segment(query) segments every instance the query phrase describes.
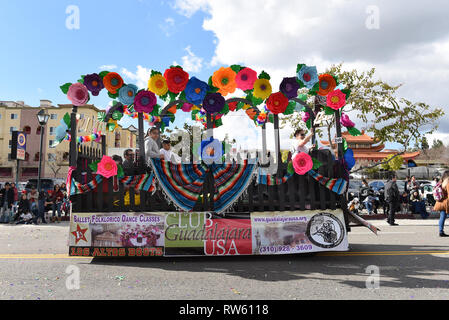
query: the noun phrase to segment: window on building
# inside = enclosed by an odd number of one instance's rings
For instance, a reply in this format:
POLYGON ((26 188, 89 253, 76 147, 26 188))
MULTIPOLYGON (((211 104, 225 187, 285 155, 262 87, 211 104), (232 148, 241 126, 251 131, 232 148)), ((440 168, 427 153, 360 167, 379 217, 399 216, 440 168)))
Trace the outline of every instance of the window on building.
POLYGON ((10 115, 12 120, 18 119, 18 114, 11 113, 13 114, 10 115))
POLYGON ((12 168, 0 168, 0 177, 12 177, 12 168))
POLYGON ((12 140, 9 140, 9 147, 8 145, 9 149, 11 149, 12 145, 12 140))
POLYGON ((34 157, 34 161, 39 161, 39 152, 36 152, 34 157))
POLYGON ((54 135, 55 133, 55 127, 49 127, 49 133, 50 135, 54 135))
POLYGON ((23 132, 28 135, 31 134, 31 128, 30 126, 26 126, 23 128, 23 132))
POLYGON ((25 154, 25 161, 29 161, 29 154, 27 151, 25 154))
POLYGON ((64 152, 63 155, 63 160, 65 161, 69 159, 69 152, 64 152))
POLYGON ((50 114, 50 119, 52 120, 56 120, 57 118, 57 114, 50 114))
POLYGON ((56 154, 52 153, 48 153, 48 161, 52 162, 56 161, 56 154))
POLYGON ((36 130, 36 134, 39 135, 41 134, 41 126, 38 126, 36 130))
POLYGON ((54 140, 49 140, 49 148, 56 148, 53 146, 54 140))

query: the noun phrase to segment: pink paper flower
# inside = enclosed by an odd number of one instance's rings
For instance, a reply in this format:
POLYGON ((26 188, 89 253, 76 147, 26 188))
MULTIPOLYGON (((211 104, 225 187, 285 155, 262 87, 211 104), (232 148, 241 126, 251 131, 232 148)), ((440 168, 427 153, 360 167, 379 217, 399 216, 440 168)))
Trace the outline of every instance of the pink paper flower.
POLYGON ((295 171, 298 175, 303 175, 305 174, 313 168, 313 162, 311 156, 306 153, 302 152, 300 152, 294 157, 292 161, 293 167, 295 171))
POLYGON ((345 127, 354 127, 355 125, 350 119, 348 115, 343 113, 341 116, 341 121, 340 119, 341 124, 345 127))
POLYGON ((331 92, 327 95, 327 106, 335 110, 338 110, 343 107, 346 103, 346 96, 343 92, 338 89, 331 92))
POLYGON ((69 87, 67 94, 68 99, 71 101, 74 106, 80 106, 84 105, 88 102, 89 98, 89 95, 88 90, 86 86, 78 82, 73 84, 69 87))
POLYGON ((98 164, 97 173, 106 178, 109 178, 116 175, 118 170, 116 162, 110 157, 108 156, 104 156, 98 164))
POLYGON ((188 103, 184 103, 182 107, 181 108, 182 111, 186 112, 190 112, 193 106, 192 104, 188 103))
POLYGON ((253 70, 249 68, 242 68, 237 75, 235 80, 238 88, 244 91, 247 90, 251 90, 254 88, 254 84, 257 79, 257 73, 253 70))
POLYGON ((305 122, 307 122, 309 120, 310 116, 311 115, 307 112, 301 112, 302 121, 305 122))

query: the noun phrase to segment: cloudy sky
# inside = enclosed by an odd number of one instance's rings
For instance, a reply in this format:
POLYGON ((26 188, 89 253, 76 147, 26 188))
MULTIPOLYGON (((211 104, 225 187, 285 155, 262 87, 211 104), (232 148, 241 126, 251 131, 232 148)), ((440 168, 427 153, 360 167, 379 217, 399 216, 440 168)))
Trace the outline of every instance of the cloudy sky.
MULTIPOLYGON (((319 1, 287 0, 198 0, 64 1, 26 1, 20 0, 0 3, 0 36, 3 48, 0 53, 0 100, 22 100, 36 107, 41 99, 51 99, 55 104, 68 102, 58 87, 62 84, 76 81, 80 75, 107 70, 120 72, 128 82, 145 88, 152 69, 162 72, 173 63, 181 64, 190 74, 206 81, 218 67, 236 64, 248 66, 259 72, 264 69, 271 75, 273 88, 277 88, 283 77, 294 75, 297 63, 316 65, 320 73, 333 64, 343 62, 345 69, 367 70, 375 66, 377 77, 392 84, 404 84, 398 94, 415 102, 424 102, 444 109, 447 114, 441 121, 439 131, 428 139, 439 138, 449 145, 449 109, 446 97, 449 84, 449 2, 445 0, 434 0, 430 3, 420 1, 340 0, 319 1), (79 28, 70 28, 73 11, 67 9, 74 5, 79 11, 79 28)), ((248 142, 261 135, 243 113, 236 113, 224 118, 224 125, 216 134, 222 137, 226 131, 233 137, 248 142)), ((110 99, 104 93, 90 101, 100 108, 106 107, 110 99)), ((288 129, 282 132, 283 141, 287 139, 290 133, 288 129)), ((181 125, 185 119, 181 117, 176 124, 181 125)), ((129 119, 122 124, 132 123, 129 119)))

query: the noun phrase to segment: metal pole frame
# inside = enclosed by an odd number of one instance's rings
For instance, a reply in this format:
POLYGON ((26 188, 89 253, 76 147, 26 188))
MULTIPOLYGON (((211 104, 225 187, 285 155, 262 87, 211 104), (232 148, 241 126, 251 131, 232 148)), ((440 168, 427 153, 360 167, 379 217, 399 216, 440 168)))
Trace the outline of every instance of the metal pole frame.
POLYGON ((41 124, 41 128, 40 145, 39 159, 38 178, 38 186, 37 184, 38 193, 42 192, 41 191, 41 181, 42 167, 42 163, 43 145, 43 139, 45 126, 42 126, 41 124))

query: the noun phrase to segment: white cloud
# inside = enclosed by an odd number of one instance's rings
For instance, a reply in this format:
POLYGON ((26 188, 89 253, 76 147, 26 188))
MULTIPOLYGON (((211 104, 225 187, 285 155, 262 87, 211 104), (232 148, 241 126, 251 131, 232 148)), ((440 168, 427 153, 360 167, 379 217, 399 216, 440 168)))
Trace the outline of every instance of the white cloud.
POLYGON ((122 74, 129 79, 134 81, 134 84, 136 84, 138 88, 147 88, 148 82, 149 78, 150 80, 151 72, 153 70, 138 65, 137 67, 137 71, 134 73, 124 68, 121 69, 122 74))
POLYGON ((333 64, 344 62, 345 69, 356 68, 361 71, 376 68, 376 76, 391 84, 404 84, 397 94, 416 102, 424 102, 436 107, 442 107, 447 114, 440 122, 438 134, 449 133, 449 109, 446 96, 447 86, 449 82, 449 39, 446 31, 449 30, 449 21, 445 16, 449 8, 449 2, 442 0, 435 0, 431 6, 423 6, 420 2, 373 0, 369 3, 355 0, 338 0, 313 2, 309 1, 291 0, 276 1, 272 0, 233 0, 223 1, 201 0, 177 0, 173 7, 181 14, 190 18, 198 11, 204 11, 207 15, 203 22, 203 29, 214 33, 216 47, 211 66, 238 64, 247 65, 258 71, 264 70, 272 76, 272 86, 276 91, 283 77, 295 75, 296 64, 301 62, 310 65, 316 65, 320 73, 333 64), (370 14, 365 10, 369 4, 379 7, 380 21, 380 29, 369 30, 365 25, 370 14))
MULTIPOLYGON (((199 73, 201 70, 203 66, 203 58, 201 58, 195 55, 192 51, 190 46, 189 46, 185 48, 185 51, 187 51, 187 55, 186 55, 181 58, 182 62, 181 66, 186 72, 190 72, 199 73)), ((178 65, 178 64, 175 60, 173 63, 174 65, 178 65)))
POLYGON ((113 70, 117 68, 117 66, 115 65, 103 65, 98 68, 101 70, 113 70))
POLYGON ((173 18, 169 17, 165 19, 163 24, 159 24, 159 28, 163 31, 166 36, 169 37, 175 33, 176 29, 175 21, 173 18))

